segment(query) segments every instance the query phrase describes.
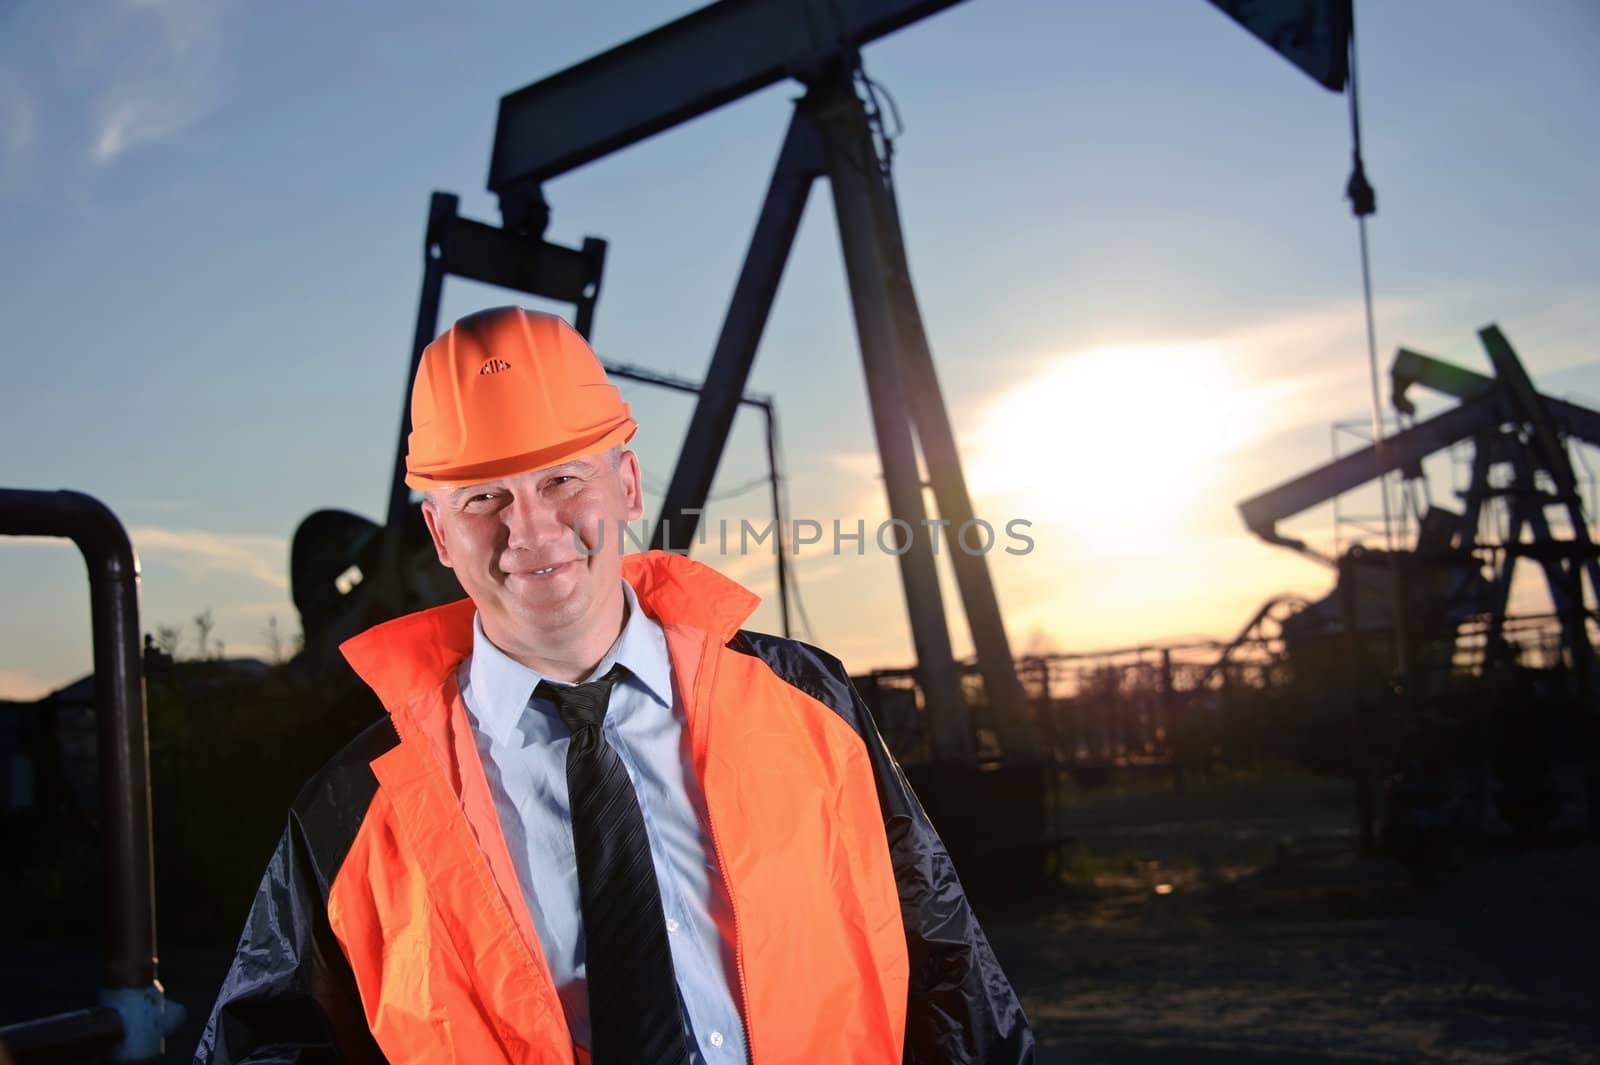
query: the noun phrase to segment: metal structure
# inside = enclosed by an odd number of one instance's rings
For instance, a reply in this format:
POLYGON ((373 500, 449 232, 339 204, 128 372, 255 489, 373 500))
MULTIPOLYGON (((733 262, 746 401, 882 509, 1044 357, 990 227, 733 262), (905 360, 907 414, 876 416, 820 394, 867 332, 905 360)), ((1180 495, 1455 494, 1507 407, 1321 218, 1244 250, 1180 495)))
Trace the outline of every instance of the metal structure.
POLYGON ((1423 461, 1451 447, 1470 447, 1470 472, 1457 512, 1432 503, 1418 516, 1416 543, 1393 552, 1352 547, 1337 559, 1338 587, 1331 595, 1284 622, 1284 638, 1298 675, 1316 669, 1351 702, 1363 844, 1376 840, 1379 820, 1415 854, 1435 854, 1437 832, 1481 828, 1491 795, 1519 836, 1545 832, 1560 804, 1557 766, 1566 765, 1583 779, 1590 835, 1600 839, 1600 708, 1596 700, 1593 602, 1600 601, 1600 553, 1591 534, 1568 442, 1600 446, 1600 412, 1539 394, 1505 336, 1492 324, 1478 334, 1496 374, 1489 378, 1402 347, 1391 368, 1392 404, 1406 420, 1417 413, 1408 393, 1419 385, 1459 400, 1458 405, 1239 504, 1245 523, 1257 536, 1327 562, 1335 561, 1277 530, 1278 522, 1394 472, 1425 485, 1423 461), (1558 660, 1548 661, 1507 628, 1514 574, 1523 559, 1538 564, 1561 636, 1558 660), (1415 652, 1400 671, 1390 670, 1393 647, 1404 640, 1415 652), (1451 772, 1467 773, 1476 783, 1449 782, 1451 772), (1376 791, 1384 778, 1390 793, 1381 801, 1376 791))
POLYGON ((81 493, 0 489, 0 535, 72 538, 89 570, 95 671, 100 811, 104 855, 106 959, 98 1007, 0 1028, 0 1043, 17 1062, 105 1052, 118 1062, 151 1062, 162 1056, 165 1036, 181 1022, 183 1010, 164 997, 157 970, 148 737, 139 624, 139 565, 123 524, 100 501, 81 493))
MULTIPOLYGON (((739 403, 759 409, 763 416, 763 436, 767 454, 769 495, 776 529, 775 565, 781 622, 784 637, 792 636, 790 598, 790 569, 787 562, 784 538, 785 517, 781 489, 782 476, 779 464, 775 404, 770 396, 756 393, 746 393, 739 398, 739 403)), ((639 367, 604 361, 608 375, 694 395, 702 395, 705 389, 691 381, 639 367)))
POLYGON ((1519 359, 1496 325, 1486 326, 1478 333, 1497 375, 1492 379, 1402 348, 1391 371, 1394 407, 1406 416, 1416 412, 1406 393, 1417 384, 1460 399, 1459 405, 1409 427, 1377 446, 1362 449, 1238 504, 1246 526, 1267 542, 1287 546, 1325 562, 1330 561, 1303 542, 1278 532, 1276 523, 1397 471, 1416 480, 1427 457, 1466 441, 1473 447, 1472 472, 1460 515, 1436 506, 1423 520, 1423 531, 1438 555, 1449 551, 1458 562, 1483 554, 1491 562, 1494 593, 1489 639, 1497 639, 1506 614, 1514 568, 1524 558, 1538 562, 1562 625, 1571 667, 1585 685, 1595 657, 1586 624, 1583 579, 1587 575, 1590 594, 1600 599, 1600 553, 1591 539, 1565 438, 1600 447, 1600 413, 1536 393, 1519 359), (1507 527, 1486 538, 1481 531, 1487 503, 1502 498, 1509 501, 1507 527), (1568 530, 1567 539, 1557 536, 1548 509, 1558 508, 1568 530))

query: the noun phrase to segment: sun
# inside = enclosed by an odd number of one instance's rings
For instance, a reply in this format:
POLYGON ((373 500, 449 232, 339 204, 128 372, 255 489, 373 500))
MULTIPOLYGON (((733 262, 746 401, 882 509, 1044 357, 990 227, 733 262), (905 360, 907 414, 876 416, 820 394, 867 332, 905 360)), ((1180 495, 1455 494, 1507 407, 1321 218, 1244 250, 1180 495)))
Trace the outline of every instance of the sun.
POLYGON ((1140 347, 1099 348, 1063 357, 997 399, 986 413, 972 442, 968 482, 986 510, 1001 506, 1039 526, 1051 525, 1078 547, 1117 552, 1182 535, 1193 522, 1193 509, 1217 478, 1219 459, 1251 438, 1262 417, 1236 356, 1212 344, 1172 344, 1140 347))

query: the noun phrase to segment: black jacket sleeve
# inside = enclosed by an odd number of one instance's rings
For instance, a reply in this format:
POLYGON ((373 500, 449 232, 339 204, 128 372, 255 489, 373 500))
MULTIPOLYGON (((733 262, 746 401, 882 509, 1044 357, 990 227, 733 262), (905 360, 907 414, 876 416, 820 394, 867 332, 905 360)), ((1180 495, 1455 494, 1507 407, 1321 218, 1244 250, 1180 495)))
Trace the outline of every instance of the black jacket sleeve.
POLYGON ((385 1061, 368 1028, 353 973, 328 921, 327 900, 332 880, 348 852, 377 787, 368 762, 398 740, 386 719, 365 731, 308 783, 295 803, 254 898, 239 944, 195 1053, 195 1065, 323 1065, 377 1065, 385 1061))
POLYGON ((328 921, 324 899, 311 869, 311 859, 299 816, 293 815, 270 860, 251 909, 235 955, 196 1051, 194 1065, 309 1065, 379 1062, 383 1059, 367 1028, 353 976, 328 921))
POLYGON ((897 884, 909 955, 910 979, 904 1058, 905 1065, 1031 1065, 1035 1055, 1035 1040, 1019 1002, 971 908, 947 851, 881 736, 870 713, 838 659, 806 644, 752 633, 740 633, 733 646, 764 658, 779 676, 836 710, 861 736, 871 760, 897 884))

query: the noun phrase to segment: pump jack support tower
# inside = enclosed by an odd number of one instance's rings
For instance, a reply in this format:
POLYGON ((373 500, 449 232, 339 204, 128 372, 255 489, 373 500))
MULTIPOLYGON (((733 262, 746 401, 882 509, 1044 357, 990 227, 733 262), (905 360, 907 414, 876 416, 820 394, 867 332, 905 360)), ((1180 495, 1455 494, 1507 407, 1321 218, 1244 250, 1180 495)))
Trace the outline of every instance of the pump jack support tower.
MULTIPOLYGON (((910 543, 895 543, 936 761, 970 765, 976 757, 936 568, 940 525, 970 626, 991 717, 1008 760, 1032 761, 1039 753, 984 556, 962 550, 958 531, 975 517, 912 285, 891 175, 878 149, 871 118, 856 91, 860 46, 953 5, 958 0, 722 0, 502 98, 488 185, 500 200, 503 229, 454 218, 454 203, 435 202, 436 223, 461 229, 483 250, 519 256, 517 269, 498 269, 518 290, 576 304, 580 331, 588 335, 605 245, 590 239, 580 253, 541 240, 550 216, 541 183, 787 78, 797 78, 807 89, 795 109, 658 522, 652 547, 687 551, 693 538, 813 183, 825 176, 831 187, 891 516, 911 529, 910 543), (941 518, 927 519, 919 447, 941 518)), ((412 366, 437 328, 438 286, 446 269, 498 283, 466 262, 444 263, 431 240, 412 366)), ((409 499, 397 465, 389 520, 396 529, 409 499)))

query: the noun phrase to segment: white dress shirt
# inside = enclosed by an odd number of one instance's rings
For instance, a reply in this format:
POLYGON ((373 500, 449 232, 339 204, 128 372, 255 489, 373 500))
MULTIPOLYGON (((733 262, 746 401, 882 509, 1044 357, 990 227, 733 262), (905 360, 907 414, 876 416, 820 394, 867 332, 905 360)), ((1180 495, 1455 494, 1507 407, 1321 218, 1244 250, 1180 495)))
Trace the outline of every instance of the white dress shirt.
MULTIPOLYGON (((683 713, 662 627, 640 609, 635 591, 623 581, 627 620, 618 639, 587 680, 597 679, 619 662, 630 672, 613 690, 602 730, 626 768, 639 801, 654 862, 681 1002, 695 1060, 711 1065, 748 1062, 732 943, 722 941, 717 925, 732 928, 730 905, 710 836, 704 798, 693 772, 683 713)), ((475 616, 473 652, 457 676, 511 857, 575 1042, 590 1045, 584 941, 566 774, 566 757, 570 734, 551 701, 533 696, 540 681, 563 684, 511 659, 488 639, 475 616)))

